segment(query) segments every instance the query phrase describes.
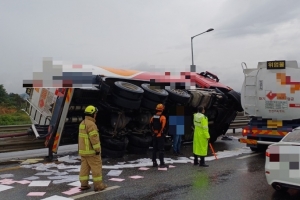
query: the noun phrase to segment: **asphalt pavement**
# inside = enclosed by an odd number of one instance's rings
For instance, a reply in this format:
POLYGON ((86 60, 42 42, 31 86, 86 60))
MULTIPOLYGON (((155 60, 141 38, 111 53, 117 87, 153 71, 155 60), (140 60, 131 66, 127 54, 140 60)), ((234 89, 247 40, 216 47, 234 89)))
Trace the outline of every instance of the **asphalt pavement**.
MULTIPOLYGON (((192 200, 194 199, 211 200, 218 199, 235 200, 253 200, 268 199, 272 200, 287 199, 300 199, 300 195, 299 191, 290 189, 287 193, 282 194, 277 192, 267 183, 264 172, 265 157, 264 153, 253 153, 242 144, 238 142, 236 137, 241 137, 236 133, 234 140, 224 140, 218 139, 213 146, 218 159, 214 158, 210 150, 207 163, 209 167, 205 168, 193 165, 191 159, 187 161, 192 155, 192 145, 189 144, 182 147, 183 154, 179 157, 172 155, 172 151, 166 153, 165 157, 168 162, 170 167, 166 170, 159 170, 150 166, 148 161, 150 160, 152 151, 150 149, 147 155, 127 155, 119 159, 103 159, 103 176, 104 182, 108 185, 108 189, 95 193, 92 189, 82 192, 70 192, 70 194, 62 193, 74 188, 76 190, 76 182, 78 182, 78 171, 80 162, 69 163, 64 161, 59 162, 45 163, 42 158, 36 149, 37 153, 29 155, 24 152, 22 153, 28 156, 22 158, 13 153, 13 159, 9 159, 8 154, 0 165, 0 200, 12 199, 17 200, 22 199, 44 199, 49 200, 53 199, 60 200, 60 198, 71 199, 83 199, 87 200, 98 199, 182 199, 192 200), (117 176, 109 176, 108 172, 120 170, 121 174, 117 176), (36 182, 39 186, 29 186, 36 181, 48 181, 47 186, 42 186, 42 182, 36 182), (45 192, 40 196, 26 196, 31 192, 45 192), (138 160, 140 161, 140 166, 134 167, 128 166, 138 160), (24 164, 19 164, 29 158, 36 159, 24 164), (140 171, 139 167, 145 167, 150 169, 140 171), (112 178, 123 179, 122 181, 113 181, 112 178), (129 178, 133 176, 141 176, 137 179, 129 178), (27 180, 27 182, 13 182, 27 180), (1 183, 5 178, 7 182, 1 183), (238 155, 238 152, 246 152, 238 155), (17 158, 22 160, 13 161, 17 158), (63 177, 66 181, 61 181, 63 177)), ((66 156, 73 157, 74 161, 78 155, 75 150, 67 150, 66 146, 65 152, 60 153, 60 158, 66 156)))

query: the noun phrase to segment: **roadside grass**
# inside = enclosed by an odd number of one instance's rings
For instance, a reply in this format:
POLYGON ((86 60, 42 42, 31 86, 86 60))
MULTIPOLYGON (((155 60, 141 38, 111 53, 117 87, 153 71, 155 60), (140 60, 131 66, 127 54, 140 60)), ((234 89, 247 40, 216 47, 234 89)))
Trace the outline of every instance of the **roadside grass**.
MULTIPOLYGON (((5 112, 0 112, 0 125, 18 125, 27 124, 31 124, 31 121, 29 117, 24 111, 13 109, 5 109, 5 112)), ((0 108, 1 111, 3 111, 3 108, 0 108)))

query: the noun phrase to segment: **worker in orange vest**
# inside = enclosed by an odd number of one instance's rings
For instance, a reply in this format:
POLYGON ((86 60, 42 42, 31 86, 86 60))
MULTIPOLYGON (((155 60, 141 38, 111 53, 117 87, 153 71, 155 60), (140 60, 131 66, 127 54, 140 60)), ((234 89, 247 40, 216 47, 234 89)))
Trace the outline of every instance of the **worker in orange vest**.
POLYGON ((162 104, 158 104, 156 107, 156 114, 151 117, 150 122, 150 126, 153 133, 153 153, 152 155, 153 167, 157 167, 158 165, 156 159, 157 150, 159 153, 160 167, 166 167, 166 166, 164 162, 164 144, 165 136, 163 132, 164 129, 166 124, 166 118, 162 113, 164 109, 164 105, 162 104))

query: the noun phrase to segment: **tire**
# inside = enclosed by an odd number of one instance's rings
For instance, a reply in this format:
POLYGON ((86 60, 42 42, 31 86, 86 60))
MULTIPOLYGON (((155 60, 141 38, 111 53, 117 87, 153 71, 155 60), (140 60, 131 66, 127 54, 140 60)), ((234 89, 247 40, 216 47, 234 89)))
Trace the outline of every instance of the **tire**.
POLYGON ((149 99, 145 98, 143 98, 141 103, 141 107, 143 107, 151 110, 155 110, 157 105, 158 104, 160 103, 165 104, 165 102, 161 102, 153 101, 149 99))
POLYGON ((101 157, 112 158, 122 158, 125 154, 126 151, 125 150, 123 151, 115 151, 108 149, 104 147, 101 147, 101 157))
POLYGON ((185 104, 190 101, 191 95, 189 94, 183 90, 177 89, 166 89, 169 94, 169 98, 173 101, 177 103, 184 104, 185 104))
POLYGON ((115 94, 112 94, 112 102, 121 107, 131 109, 137 109, 139 108, 141 104, 141 100, 132 100, 123 98, 115 94))
POLYGON ((210 140, 208 141, 212 144, 215 143, 219 136, 218 133, 217 129, 210 127, 209 128, 210 140))
POLYGON ((115 151, 125 151, 126 149, 126 145, 125 141, 120 140, 111 138, 101 138, 101 146, 102 146, 110 150, 115 151))
POLYGON ((230 98, 234 100, 235 104, 235 109, 239 112, 245 111, 244 110, 241 103, 241 95, 235 91, 233 90, 230 91, 226 94, 230 97, 230 98))
POLYGON ((141 85, 141 86, 144 91, 144 97, 150 100, 161 102, 163 102, 167 100, 168 96, 169 95, 167 91, 163 89, 154 89, 150 88, 150 84, 147 84, 145 83, 141 85))
POLYGON ((114 87, 113 89, 114 93, 121 97, 132 100, 141 100, 143 96, 144 90, 138 86, 135 85, 130 83, 121 81, 116 81, 118 82, 114 82, 114 87))
POLYGON ((147 154, 147 153, 149 149, 149 147, 145 148, 137 147, 133 145, 131 145, 130 142, 127 148, 128 152, 131 154, 136 154, 140 155, 147 154))
POLYGON ((172 140, 171 140, 167 138, 164 143, 164 150, 166 151, 170 151, 170 150, 172 147, 172 140))
POLYGON ((133 135, 128 135, 129 145, 132 145, 136 147, 145 148, 149 148, 150 145, 152 140, 151 136, 144 136, 146 137, 133 135))
POLYGON ((192 91, 191 93, 192 95, 191 99, 190 104, 192 107, 197 108, 199 105, 203 97, 204 96, 202 96, 197 92, 192 91))
POLYGON ((279 183, 273 183, 272 186, 274 189, 275 190, 279 192, 287 192, 288 188, 286 187, 281 186, 279 183))

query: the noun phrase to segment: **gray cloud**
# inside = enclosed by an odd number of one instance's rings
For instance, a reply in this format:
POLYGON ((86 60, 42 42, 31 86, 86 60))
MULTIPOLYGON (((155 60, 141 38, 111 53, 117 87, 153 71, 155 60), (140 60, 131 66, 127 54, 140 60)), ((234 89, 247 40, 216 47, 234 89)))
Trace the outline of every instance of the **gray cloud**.
POLYGON ((188 70, 191 63, 190 37, 211 28, 216 30, 204 34, 194 39, 194 60, 198 72, 206 70, 218 75, 221 82, 237 90, 241 87, 243 80, 243 74, 240 66, 240 62, 246 62, 249 67, 256 67, 258 61, 282 59, 300 60, 300 37, 300 20, 300 1, 294 0, 284 1, 274 0, 258 1, 260 0, 248 1, 216 0, 212 2, 203 0, 183 1, 179 0, 161 1, 157 0, 149 1, 130 0, 125 2, 121 1, 98 0, 89 0, 88 4, 83 1, 58 1, 54 2, 49 0, 39 1, 28 0, 26 1, 0 1, 0 23, 2 28, 0 34, 0 84, 3 83, 9 92, 24 92, 22 85, 22 80, 32 78, 32 72, 41 71, 43 57, 51 57, 56 60, 69 61, 73 63, 136 69, 150 71, 154 68, 161 71, 172 71, 176 72, 188 70))

